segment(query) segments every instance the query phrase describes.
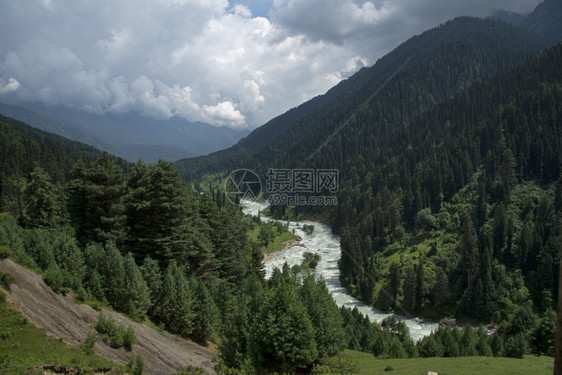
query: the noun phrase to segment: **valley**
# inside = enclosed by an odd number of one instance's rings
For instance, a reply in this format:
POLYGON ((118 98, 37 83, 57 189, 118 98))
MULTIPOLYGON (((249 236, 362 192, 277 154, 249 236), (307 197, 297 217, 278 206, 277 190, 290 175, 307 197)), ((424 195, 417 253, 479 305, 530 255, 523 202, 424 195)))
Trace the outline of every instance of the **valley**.
POLYGON ((503 2, 422 1, 415 3, 358 0, 320 1, 311 0, 191 2, 52 2, 8 2, 0 7, 0 185, 0 373, 39 375, 60 371, 75 375, 219 375, 423 373, 455 374, 562 373, 562 2, 558 0, 503 2))
MULTIPOLYGON (((391 314, 375 309, 356 299, 341 285, 338 265, 341 255, 340 238, 332 233, 331 229, 323 224, 311 221, 293 222, 289 221, 289 230, 294 231, 302 239, 298 245, 289 248, 274 257, 267 259, 264 265, 266 278, 270 278, 276 268, 281 270, 286 263, 288 267, 299 266, 304 260, 304 253, 311 252, 321 257, 314 271, 314 277, 325 280, 327 288, 338 307, 345 307, 350 309, 357 308, 360 313, 374 322, 380 323, 391 314), (314 232, 310 235, 300 230, 304 224, 314 226, 314 232)), ((399 319, 406 323, 411 338, 416 342, 428 335, 437 328, 437 323, 418 321, 421 319, 409 318, 398 315, 399 319)), ((252 201, 243 201, 243 212, 255 216, 268 207, 266 204, 252 201)), ((262 216, 262 220, 274 220, 262 216)))

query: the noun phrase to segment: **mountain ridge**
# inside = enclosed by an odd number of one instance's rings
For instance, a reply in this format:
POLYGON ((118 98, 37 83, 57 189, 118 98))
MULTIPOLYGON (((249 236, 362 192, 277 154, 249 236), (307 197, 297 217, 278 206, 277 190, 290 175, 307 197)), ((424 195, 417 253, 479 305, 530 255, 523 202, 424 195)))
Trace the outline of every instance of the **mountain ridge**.
POLYGON ((168 120, 158 120, 147 118, 138 114, 113 115, 107 114, 103 116, 70 109, 60 106, 48 106, 37 104, 31 104, 23 106, 0 103, 0 113, 25 122, 34 127, 91 145, 132 162, 140 159, 147 162, 155 162, 160 159, 172 161, 187 157, 207 154, 216 150, 227 147, 246 135, 250 131, 216 127, 203 123, 191 123, 185 120, 175 117, 168 120))
POLYGON ((420 109, 436 100, 441 100, 469 84, 475 79, 483 78, 487 74, 502 69, 511 64, 500 57, 502 53, 512 56, 514 62, 539 50, 544 45, 533 35, 515 27, 498 21, 468 17, 459 17, 407 40, 394 50, 380 59, 371 67, 362 69, 327 92, 325 97, 319 97, 270 121, 265 125, 255 130, 235 146, 206 156, 177 161, 176 166, 187 180, 197 179, 203 173, 215 173, 222 170, 252 167, 252 154, 256 152, 256 144, 260 150, 260 164, 271 158, 272 153, 266 149, 282 142, 292 143, 289 138, 294 137, 298 138, 308 134, 308 146, 319 144, 325 133, 330 133, 363 103, 408 59, 412 59, 401 74, 409 74, 413 66, 418 67, 412 79, 424 79, 422 71, 437 63, 442 65, 442 71, 436 72, 433 85, 438 85, 440 91, 420 93, 409 106, 420 109), (314 119, 325 115, 332 112, 329 122, 322 125, 318 135, 310 134, 316 126, 314 119), (457 57, 451 52, 447 57, 449 61, 438 61, 432 56, 448 49, 466 55, 457 57), (487 45, 488 60, 485 68, 479 58, 478 43, 487 45), (261 143, 255 139, 267 132, 276 134, 275 138, 264 135, 265 142, 261 143), (307 108, 297 117, 292 116, 299 114, 299 108, 307 108), (469 65, 466 59, 474 59, 469 65), (482 38, 479 43, 475 38, 482 38))

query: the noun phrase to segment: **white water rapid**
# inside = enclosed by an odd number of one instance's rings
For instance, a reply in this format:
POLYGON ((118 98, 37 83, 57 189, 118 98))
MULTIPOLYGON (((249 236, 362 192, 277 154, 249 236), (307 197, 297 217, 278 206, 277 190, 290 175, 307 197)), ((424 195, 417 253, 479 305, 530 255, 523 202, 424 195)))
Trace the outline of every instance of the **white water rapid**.
MULTIPOLYGON (((302 222, 289 222, 289 230, 295 230, 295 234, 302 238, 299 245, 291 247, 276 256, 269 259, 265 262, 266 279, 270 277, 275 268, 281 268, 285 262, 290 266, 300 265, 304 259, 304 252, 318 253, 321 257, 316 269, 316 277, 323 277, 328 289, 338 306, 345 306, 351 308, 357 307, 362 314, 369 317, 371 321, 380 322, 391 314, 377 310, 354 298, 340 283, 338 263, 341 255, 340 246, 340 238, 332 233, 329 227, 318 222, 302 221, 302 222), (304 224, 314 224, 314 232, 309 236, 301 230, 304 224)), ((409 328, 412 339, 416 341, 428 335, 437 328, 437 323, 431 322, 421 322, 396 315, 396 317, 404 321, 409 328)), ((243 201, 243 212, 255 216, 267 207, 267 204, 250 201, 243 201)), ((274 221, 273 219, 261 216, 261 220, 274 221)))

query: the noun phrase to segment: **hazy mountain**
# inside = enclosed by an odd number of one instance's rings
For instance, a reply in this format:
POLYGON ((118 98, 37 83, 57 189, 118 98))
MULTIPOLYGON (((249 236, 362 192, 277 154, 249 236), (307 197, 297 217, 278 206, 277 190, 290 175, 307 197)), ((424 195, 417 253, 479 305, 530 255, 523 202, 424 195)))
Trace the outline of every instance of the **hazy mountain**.
POLYGON ((533 12, 527 15, 523 15, 513 12, 503 10, 495 11, 494 16, 504 21, 527 30, 538 35, 552 45, 557 43, 562 40, 562 1, 558 0, 545 0, 537 6, 533 12))
POLYGON ((40 129, 91 145, 131 161, 141 159, 147 162, 154 162, 160 159, 172 161, 187 157, 207 154, 230 146, 244 136, 248 134, 248 130, 241 131, 223 127, 219 128, 202 123, 192 123, 180 118, 175 117, 168 120, 157 120, 134 113, 119 115, 106 114, 99 115, 66 108, 62 106, 48 106, 37 104, 30 104, 25 107, 0 104, 0 113, 27 123, 40 129))

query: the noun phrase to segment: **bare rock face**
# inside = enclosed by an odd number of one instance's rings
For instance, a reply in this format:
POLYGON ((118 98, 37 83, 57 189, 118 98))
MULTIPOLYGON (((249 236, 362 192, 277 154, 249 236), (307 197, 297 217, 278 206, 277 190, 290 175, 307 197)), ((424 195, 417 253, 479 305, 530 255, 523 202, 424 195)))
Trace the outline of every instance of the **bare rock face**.
MULTIPOLYGON (((47 332, 73 346, 78 346, 83 342, 89 332, 95 332, 94 327, 97 322, 100 312, 87 305, 76 304, 69 299, 55 293, 44 283, 42 277, 14 263, 7 258, 0 262, 0 271, 11 275, 16 281, 10 285, 9 300, 14 303, 16 308, 31 322, 37 326, 44 328, 47 332)), ((122 349, 113 349, 99 338, 94 347, 95 352, 99 355, 118 363, 125 364, 131 356, 140 356, 144 363, 144 372, 155 375, 170 375, 187 366, 203 367, 208 373, 214 374, 213 363, 214 353, 208 349, 191 342, 165 332, 159 332, 147 326, 132 321, 121 314, 106 310, 102 310, 105 316, 126 327, 131 326, 134 330, 136 338, 136 343, 130 353, 122 349)))

